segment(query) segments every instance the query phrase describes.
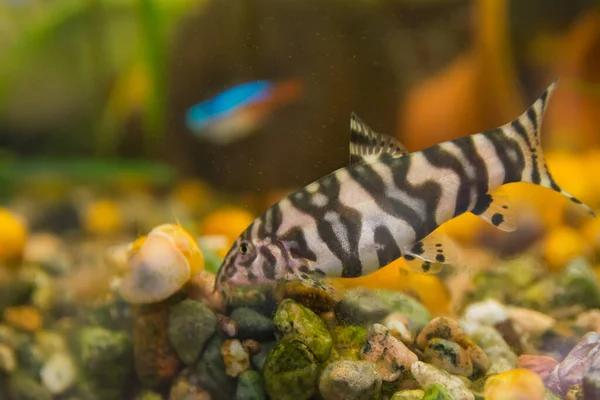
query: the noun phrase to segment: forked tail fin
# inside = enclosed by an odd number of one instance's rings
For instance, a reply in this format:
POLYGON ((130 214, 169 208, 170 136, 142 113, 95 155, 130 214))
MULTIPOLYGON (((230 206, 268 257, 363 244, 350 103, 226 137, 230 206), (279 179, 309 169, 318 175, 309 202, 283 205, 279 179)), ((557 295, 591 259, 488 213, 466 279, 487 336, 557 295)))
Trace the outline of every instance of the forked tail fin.
POLYGON ((507 135, 518 141, 523 152, 525 160, 525 167, 520 181, 532 183, 552 189, 564 195, 590 215, 595 215, 592 209, 570 194, 562 189, 555 181, 550 173, 543 154, 540 137, 540 130, 543 116, 547 106, 550 97, 556 86, 558 80, 555 80, 538 99, 535 103, 528 108, 522 115, 513 121, 505 125, 502 130, 507 135))

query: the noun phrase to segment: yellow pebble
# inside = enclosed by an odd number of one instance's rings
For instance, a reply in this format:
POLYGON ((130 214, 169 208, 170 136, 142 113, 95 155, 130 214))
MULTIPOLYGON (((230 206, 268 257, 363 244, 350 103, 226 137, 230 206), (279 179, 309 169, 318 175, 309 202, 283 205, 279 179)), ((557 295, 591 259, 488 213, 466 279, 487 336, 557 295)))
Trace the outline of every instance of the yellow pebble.
POLYGON ((580 256, 586 255, 589 249, 584 239, 580 236, 576 230, 565 226, 561 226, 550 231, 547 236, 544 245, 544 255, 549 267, 553 270, 557 270, 561 269, 571 260, 580 256))
POLYGON ((199 231, 201 235, 224 235, 228 240, 228 248, 237 238, 254 220, 254 216, 246 210, 235 207, 225 207, 214 211, 207 216, 200 224, 199 231))
POLYGON ((537 374, 531 371, 524 369, 516 369, 492 376, 485 382, 484 396, 486 400, 544 400, 545 390, 543 382, 537 374))
POLYGON ((84 224, 86 231, 92 234, 100 236, 109 235, 116 233, 122 228, 122 217, 119 209, 116 203, 110 200, 103 199, 95 202, 88 206, 84 218, 84 224))
POLYGON ((29 306, 18 306, 16 307, 9 307, 4 310, 4 318, 5 322, 17 328, 31 332, 34 332, 40 329, 42 322, 42 316, 36 308, 29 306))
POLYGON ((27 236, 27 230, 24 222, 21 218, 7 210, 0 208, 0 263, 18 260, 22 255, 24 250, 27 236))

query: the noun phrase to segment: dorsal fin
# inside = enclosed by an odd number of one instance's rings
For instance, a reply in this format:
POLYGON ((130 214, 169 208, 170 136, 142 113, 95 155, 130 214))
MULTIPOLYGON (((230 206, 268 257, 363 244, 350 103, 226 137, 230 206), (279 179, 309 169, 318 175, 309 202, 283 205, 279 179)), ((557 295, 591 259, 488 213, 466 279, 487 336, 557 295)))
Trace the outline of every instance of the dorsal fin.
POLYGON ((352 112, 350 126, 350 164, 363 163, 370 163, 375 161, 384 154, 394 157, 399 157, 409 153, 402 144, 394 138, 388 135, 375 132, 367 125, 354 113, 352 112))

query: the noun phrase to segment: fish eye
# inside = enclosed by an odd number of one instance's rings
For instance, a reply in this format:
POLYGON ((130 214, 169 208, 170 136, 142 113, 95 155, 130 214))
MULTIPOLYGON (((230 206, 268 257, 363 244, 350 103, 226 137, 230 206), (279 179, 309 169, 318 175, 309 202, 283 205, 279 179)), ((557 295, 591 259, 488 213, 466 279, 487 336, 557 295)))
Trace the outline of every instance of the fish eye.
POLYGON ((247 254, 250 249, 250 245, 248 242, 244 241, 245 242, 240 243, 239 248, 240 253, 243 254, 247 254))

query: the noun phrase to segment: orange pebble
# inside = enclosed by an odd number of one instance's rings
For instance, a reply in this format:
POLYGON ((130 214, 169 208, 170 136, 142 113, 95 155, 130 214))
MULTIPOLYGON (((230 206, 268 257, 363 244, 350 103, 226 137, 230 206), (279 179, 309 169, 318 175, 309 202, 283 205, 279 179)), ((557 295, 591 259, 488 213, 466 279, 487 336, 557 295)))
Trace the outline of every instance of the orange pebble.
POLYGON ((4 309, 4 319, 6 323, 20 329, 32 332, 39 330, 42 324, 42 317, 40 313, 36 308, 29 306, 17 306, 4 309))
POLYGON ((27 230, 24 222, 18 216, 7 210, 0 208, 0 263, 19 259, 22 255, 24 250, 27 237, 27 230))
POLYGON ((84 224, 86 231, 92 234, 101 236, 114 234, 122 228, 123 222, 122 216, 118 206, 116 203, 110 200, 105 199, 103 200, 99 200, 89 205, 85 211, 84 220, 84 224))
POLYGON ((249 212, 243 209, 235 207, 225 207, 216 210, 211 213, 200 223, 199 229, 200 235, 223 235, 227 237, 231 245, 237 238, 254 220, 254 216, 249 212))

